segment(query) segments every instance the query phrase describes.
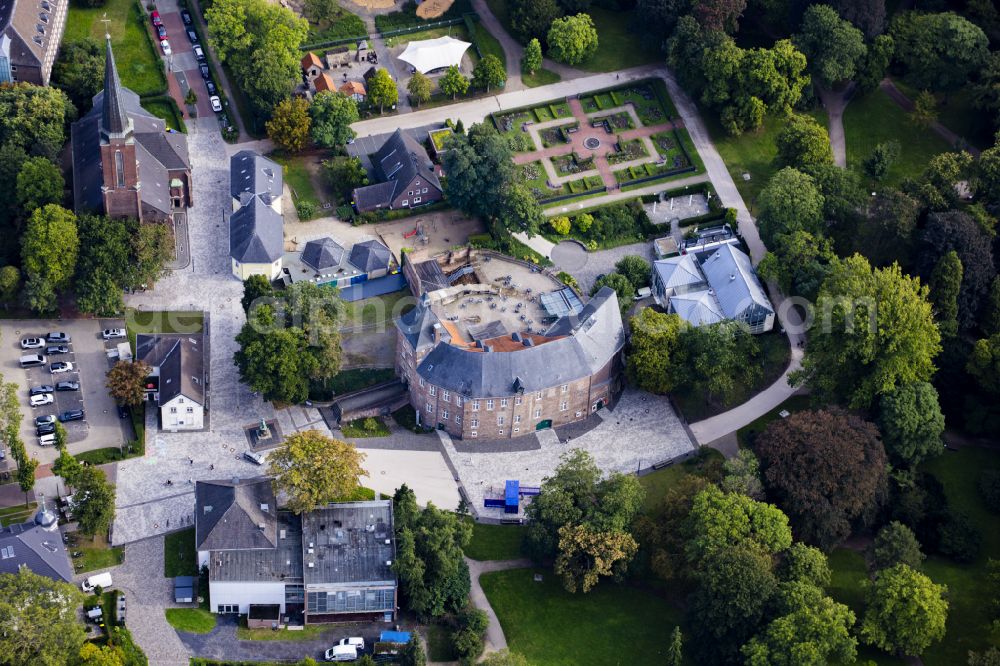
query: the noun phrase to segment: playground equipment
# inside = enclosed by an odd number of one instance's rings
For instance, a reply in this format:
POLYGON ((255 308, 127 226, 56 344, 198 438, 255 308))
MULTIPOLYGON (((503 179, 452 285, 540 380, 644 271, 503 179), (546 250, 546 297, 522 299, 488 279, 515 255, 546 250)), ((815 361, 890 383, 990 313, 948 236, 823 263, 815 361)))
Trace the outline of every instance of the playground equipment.
POLYGON ((504 498, 484 498, 484 508, 503 508, 505 513, 512 514, 518 513, 520 499, 523 497, 536 496, 540 494, 540 487, 521 486, 519 480, 505 480, 504 498))

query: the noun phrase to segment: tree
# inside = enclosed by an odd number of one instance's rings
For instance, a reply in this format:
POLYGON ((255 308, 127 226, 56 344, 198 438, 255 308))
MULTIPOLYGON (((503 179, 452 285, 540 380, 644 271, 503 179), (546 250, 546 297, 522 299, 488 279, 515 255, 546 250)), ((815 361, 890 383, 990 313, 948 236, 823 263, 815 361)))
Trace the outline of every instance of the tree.
POLYGON ((886 456, 875 425, 838 409, 798 412, 785 419, 772 422, 755 440, 755 449, 760 459, 764 482, 769 494, 787 513, 798 537, 826 549, 843 541, 851 532, 852 525, 857 521, 864 523, 873 520, 887 493, 886 456))
POLYGON ((828 88, 839 82, 852 79, 866 56, 867 50, 862 32, 847 21, 841 18, 833 8, 827 5, 812 5, 806 9, 800 31, 794 38, 795 45, 806 57, 811 73, 819 84, 828 88))
POLYGON ((794 114, 789 119, 776 138, 777 150, 776 162, 781 166, 789 166, 799 169, 808 169, 808 167, 820 164, 833 164, 833 157, 829 136, 826 129, 809 116, 794 114))
POLYGON ((69 211, 52 203, 33 211, 21 240, 23 267, 27 277, 26 294, 29 305, 38 312, 50 311, 56 307, 55 291, 67 287, 74 271, 79 247, 75 216, 69 211))
POLYGON ((799 230, 807 231, 817 237, 822 231, 824 197, 819 191, 812 177, 791 167, 785 167, 774 175, 759 195, 759 207, 758 224, 762 240, 767 246, 771 246, 780 234, 789 234, 799 230))
POLYGON ((834 0, 831 4, 840 17, 850 22, 862 31, 866 39, 872 40, 882 32, 885 26, 886 11, 885 0, 834 0))
POLYGON ((462 666, 469 666, 476 663, 484 648, 484 636, 490 620, 484 611, 467 606, 456 617, 458 628, 451 636, 452 644, 462 666))
POLYGON ((595 295, 602 287, 609 287, 616 292, 620 308, 623 314, 630 309, 634 299, 635 289, 627 277, 619 273, 610 273, 596 280, 591 290, 591 296, 595 295))
POLYGON ((971 175, 973 159, 969 152, 940 153, 932 158, 918 180, 904 182, 908 191, 923 202, 925 206, 936 211, 942 211, 957 207, 959 198, 956 186, 960 181, 966 179, 971 175))
POLYGON ((904 564, 898 564, 879 573, 867 594, 867 608, 860 627, 861 636, 867 642, 889 652, 917 656, 933 643, 944 637, 949 603, 943 598, 947 591, 946 586, 934 584, 931 579, 904 564))
MULTIPOLYGON (((954 250, 961 265, 961 285, 957 296, 959 328, 965 332, 975 326, 981 304, 986 296, 997 274, 993 264, 993 256, 990 237, 986 234, 973 218, 964 212, 929 213, 921 239, 920 266, 922 274, 933 276, 933 269, 947 253, 954 250)), ((954 271, 954 263, 948 270, 954 271)))
POLYGON ((336 156, 322 162, 324 176, 327 182, 334 190, 342 200, 348 201, 351 194, 355 188, 369 184, 367 171, 358 157, 344 156, 336 156))
POLYGON ((900 145, 898 141, 894 140, 890 140, 876 145, 872 152, 863 162, 862 167, 866 175, 876 182, 882 182, 886 177, 890 169, 898 158, 900 151, 900 145))
POLYGON ((398 89, 394 80, 392 79, 387 70, 380 68, 375 73, 368 81, 368 99, 371 104, 377 104, 382 114, 386 105, 393 106, 398 102, 398 89))
POLYGON ((784 293, 799 295, 814 300, 822 283, 829 271, 830 264, 835 258, 832 242, 828 239, 800 229, 789 234, 782 234, 778 236, 775 243, 758 265, 758 274, 765 279, 777 281, 784 293))
POLYGON ((774 505, 758 501, 737 493, 725 493, 714 485, 709 485, 694 497, 688 517, 686 528, 688 535, 685 551, 688 562, 700 566, 734 547, 744 547, 751 551, 771 556, 785 551, 792 545, 792 535, 787 516, 774 505))
POLYGON ((631 350, 626 359, 626 370, 630 382, 647 391, 660 394, 668 393, 674 386, 671 368, 673 357, 679 343, 679 337, 683 322, 677 314, 660 313, 651 308, 643 308, 631 320, 631 350))
POLYGON ((255 303, 270 303, 271 299, 275 299, 275 291, 269 280, 265 276, 257 274, 251 276, 244 281, 241 303, 244 312, 249 316, 255 303), (261 301, 258 299, 266 299, 261 301))
POLYGON ((892 21, 891 34, 894 41, 896 58, 905 66, 907 81, 916 88, 925 90, 948 91, 966 84, 972 73, 984 67, 988 56, 988 39, 979 27, 954 13, 922 13, 913 11, 901 13, 892 21))
POLYGON ((470 83, 469 79, 463 76, 458 67, 453 65, 449 67, 439 83, 440 89, 446 94, 451 95, 454 100, 459 94, 465 95, 468 90, 470 83))
POLYGON ((111 645, 98 646, 97 644, 88 642, 81 647, 79 653, 80 663, 84 666, 125 666, 122 653, 120 649, 111 645))
POLYGON ((722 31, 732 34, 738 31, 738 22, 747 4, 746 0, 697 0, 694 4, 694 15, 705 30, 722 31))
POLYGON ((472 525, 453 512, 439 510, 430 502, 422 512, 418 507, 413 492, 404 484, 394 494, 394 517, 397 542, 396 558, 392 568, 399 578, 400 590, 408 608, 424 620, 462 609, 466 605, 471 586, 468 567, 465 562, 462 549, 471 539, 472 525))
POLYGON ((110 527, 115 515, 115 486, 107 481, 104 471, 94 466, 85 466, 76 476, 74 480, 75 495, 74 504, 74 513, 78 523, 79 531, 88 536, 106 532, 110 527))
POLYGON ((125 222, 131 238, 131 258, 125 272, 123 287, 132 288, 146 288, 156 282, 163 273, 166 262, 172 258, 174 245, 173 235, 169 226, 162 224, 140 224, 138 220, 130 219, 125 222))
POLYGON ((65 447, 60 447, 60 451, 59 456, 53 465, 52 471, 63 478, 67 484, 73 486, 75 482, 79 477, 84 467, 65 447))
POLYGON ((601 576, 621 576, 623 568, 635 555, 638 545, 630 533, 616 530, 602 532, 583 525, 565 525, 559 529, 559 552, 555 560, 554 571, 561 578, 564 589, 572 593, 579 591, 588 592, 599 582, 601 576))
POLYGON ((575 218, 575 222, 577 227, 581 233, 587 233, 592 226, 595 220, 594 216, 588 213, 582 213, 575 218))
POLYGON ((781 580, 787 583, 798 582, 807 584, 822 589, 829 586, 832 576, 826 555, 819 549, 800 542, 795 542, 787 550, 782 553, 782 560, 778 573, 781 580))
MULTIPOLYGON (((17 474, 17 480, 20 490, 25 493, 27 505, 27 493, 31 492, 34 487, 35 481, 35 471, 39 464, 38 460, 34 458, 30 458, 25 455, 20 457, 17 461, 18 465, 17 474)), ((22 448, 24 443, 21 443, 22 448)))
POLYGON ((681 328, 675 362, 673 368, 675 385, 688 391, 705 394, 709 400, 719 400, 723 403, 733 400, 738 387, 752 385, 760 375, 761 370, 756 360, 760 354, 760 348, 746 324, 736 321, 728 321, 717 324, 704 326, 685 326, 681 328))
POLYGON ((538 38, 532 38, 525 47, 523 54, 521 63, 522 71, 530 75, 534 75, 537 70, 541 68, 543 59, 541 46, 538 38))
POLYGON ((419 72, 415 72, 408 82, 407 87, 411 100, 415 102, 417 106, 422 103, 426 102, 431 98, 432 90, 432 82, 430 78, 419 72))
POLYGON ((65 41, 61 44, 57 58, 53 66, 51 77, 52 85, 64 91, 81 115, 85 113, 91 108, 93 96, 102 89, 105 60, 104 47, 94 39, 87 38, 73 41, 65 41))
POLYGON ((898 521, 892 521, 880 529, 869 550, 869 555, 876 570, 888 569, 898 564, 904 564, 914 569, 918 569, 925 556, 921 551, 919 542, 911 529, 898 521))
POLYGON ((760 467, 758 459, 750 449, 741 449, 734 458, 727 459, 723 464, 724 476, 721 483, 721 488, 727 492, 739 493, 761 502, 764 498, 764 490, 760 475, 760 467))
MULTIPOLYGON (((292 153, 301 151, 309 143, 311 122, 309 103, 305 99, 296 97, 283 100, 275 108, 271 119, 266 124, 266 129, 269 137, 280 149, 292 153)), ((324 129, 329 131, 329 126, 324 129)))
POLYGON ((578 65, 596 52, 598 45, 598 34, 590 15, 581 13, 574 16, 569 16, 553 20, 547 36, 547 40, 550 57, 556 60, 572 66, 578 65))
POLYGON ((945 420, 940 408, 937 390, 926 381, 901 386, 882 397, 880 404, 880 423, 886 448, 893 460, 912 467, 943 452, 942 436, 945 428, 945 420))
POLYGON ((568 235, 571 229, 571 222, 569 216, 559 216, 548 219, 548 224, 557 235, 568 235))
POLYGON ((82 602, 82 595, 74 585, 34 573, 25 566, 15 574, 0 574, 0 616, 4 617, 9 626, 18 630, 0 633, 0 661, 11 666, 60 666, 74 662, 85 639, 83 625, 77 619, 77 609, 82 602))
POLYGON ((344 145, 356 136, 350 125, 359 119, 357 104, 353 99, 339 92, 323 91, 314 96, 312 103, 309 107, 309 114, 311 118, 311 135, 313 142, 319 145, 330 148, 344 145))
POLYGON ((269 457, 269 474, 274 476, 273 486, 276 493, 288 493, 288 509, 298 514, 313 510, 331 502, 342 501, 352 496, 359 486, 359 478, 367 473, 361 467, 366 455, 361 453, 349 443, 328 437, 316 430, 298 432, 286 438, 284 446, 271 453, 269 457))
POLYGON ((81 312, 95 314, 101 316, 112 316, 122 311, 124 307, 121 288, 103 268, 98 268, 87 276, 77 285, 77 305, 81 312))
POLYGON ((308 378, 317 372, 318 364, 315 358, 306 351, 307 340, 304 332, 298 328, 286 328, 276 320, 273 306, 265 305, 255 309, 253 318, 245 324, 236 339, 240 346, 233 359, 239 369, 241 381, 264 395, 265 399, 296 404, 308 398, 308 378))
POLYGON ((966 370, 971 377, 978 383, 981 388, 991 395, 1000 396, 1000 332, 985 339, 978 340, 973 347, 968 359, 966 370))
POLYGON ((120 404, 136 407, 142 404, 146 398, 145 388, 147 380, 151 372, 151 367, 141 361, 119 361, 108 371, 106 385, 112 397, 120 404))
POLYGON ((884 34, 876 36, 867 48, 867 55, 860 67, 856 76, 858 91, 862 94, 874 91, 887 74, 895 49, 895 42, 890 35, 884 34))
MULTIPOLYGON (((401 666, 426 666, 426 658, 422 644, 418 636, 412 635, 403 650, 401 657, 401 666)), ((493 666, 504 666, 501 664, 497 664, 493 666)), ((509 666, 517 666, 515 663, 509 666)))
POLYGON ((513 0, 509 6, 510 23, 514 34, 520 42, 524 43, 533 38, 544 39, 553 21, 563 14, 555 0, 513 0))
POLYGON ((59 89, 47 86, 37 86, 26 83, 18 83, 0 88, 0 146, 8 145, 19 148, 27 154, 55 158, 65 142, 65 129, 75 117, 75 110, 69 98, 59 89))
POLYGON ((488 92, 493 87, 501 87, 505 84, 507 77, 505 65, 498 57, 492 54, 487 54, 474 66, 473 73, 472 82, 476 87, 485 88, 488 92))
POLYGON ((815 399, 843 400, 854 408, 869 408, 878 396, 890 392, 900 385, 930 380, 934 371, 933 359, 940 350, 940 335, 934 322, 927 289, 917 279, 904 275, 898 265, 873 270, 865 257, 855 256, 834 262, 820 292, 817 307, 822 324, 812 329, 801 371, 794 373, 791 379, 797 385, 806 384, 813 390, 815 399))
POLYGON ((642 37, 647 46, 657 49, 663 49, 664 36, 673 34, 680 18, 686 17, 700 27, 696 20, 690 15, 694 5, 693 0, 638 0, 635 4, 635 11, 632 28, 635 34, 642 37))
POLYGON ((995 647, 991 647, 982 652, 969 651, 968 656, 968 666, 1000 666, 1000 649, 995 647))
POLYGON ((336 0, 306 0, 305 5, 306 14, 314 23, 324 25, 329 25, 341 17, 342 10, 336 0))
MULTIPOLYGON (((981 327, 983 331, 989 335, 1000 333, 1000 277, 996 277, 991 284, 989 292, 982 306, 981 327)), ((0 270, 0 285, 5 282, 3 275, 5 268, 0 270)), ((1 287, 0 293, 4 293, 1 287)))
POLYGON ((615 270, 626 277, 636 291, 650 284, 651 266, 646 260, 637 255, 626 255, 615 264, 615 270))
POLYGON ((933 94, 926 90, 924 90, 918 93, 913 103, 914 109, 910 112, 908 120, 921 129, 928 129, 938 120, 937 101, 933 94))
POLYGON ((958 255, 954 250, 950 250, 940 258, 934 268, 929 280, 930 296, 934 305, 940 331, 943 338, 954 337, 958 331, 958 299, 962 283, 963 265, 958 255))
POLYGON ((683 662, 683 637, 679 626, 675 626, 670 638, 665 659, 665 666, 682 666, 683 662))
POLYGON ((5 308, 16 299, 19 293, 19 288, 21 283, 20 272, 15 266, 7 265, 0 268, 0 300, 5 304, 5 308))
POLYGON ((50 159, 43 157, 28 158, 21 166, 21 170, 17 177, 16 188, 16 200, 25 218, 29 217, 35 210, 49 204, 61 204, 63 198, 64 180, 58 167, 50 159))

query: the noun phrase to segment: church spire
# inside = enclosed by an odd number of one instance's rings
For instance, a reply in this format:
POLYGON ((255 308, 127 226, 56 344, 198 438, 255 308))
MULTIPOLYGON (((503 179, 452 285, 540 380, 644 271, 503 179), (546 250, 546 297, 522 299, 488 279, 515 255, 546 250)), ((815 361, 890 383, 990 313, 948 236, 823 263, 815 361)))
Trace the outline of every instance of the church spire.
POLYGON ((110 35, 106 35, 106 59, 101 127, 102 133, 108 137, 122 138, 132 133, 132 123, 125 110, 122 87, 115 63, 110 39, 110 35))

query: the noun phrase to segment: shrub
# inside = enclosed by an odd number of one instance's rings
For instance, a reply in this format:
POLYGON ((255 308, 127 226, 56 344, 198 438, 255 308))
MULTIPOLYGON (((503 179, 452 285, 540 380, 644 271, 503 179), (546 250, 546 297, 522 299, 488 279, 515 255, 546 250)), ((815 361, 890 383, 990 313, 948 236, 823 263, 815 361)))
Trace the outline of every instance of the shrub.
POLYGON ((984 502, 989 509, 994 512, 1000 512, 1000 470, 986 470, 980 474, 978 485, 980 493, 984 502))
POLYGON ((307 201, 298 201, 296 204, 296 211, 300 220, 307 220, 315 217, 317 210, 314 203, 307 201))
POLYGON ((982 536, 965 515, 960 513, 951 512, 949 518, 939 527, 939 536, 940 540, 938 550, 944 555, 951 558, 960 563, 967 563, 973 561, 978 555, 981 546, 982 536))

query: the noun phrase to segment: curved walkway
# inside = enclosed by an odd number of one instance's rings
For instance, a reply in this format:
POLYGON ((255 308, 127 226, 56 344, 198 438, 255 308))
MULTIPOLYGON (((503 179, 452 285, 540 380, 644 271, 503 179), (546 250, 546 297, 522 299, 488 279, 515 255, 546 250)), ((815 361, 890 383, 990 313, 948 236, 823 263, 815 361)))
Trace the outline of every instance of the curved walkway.
POLYGON ((500 22, 490 10, 485 0, 472 0, 472 7, 480 17, 480 21, 484 28, 500 42, 504 52, 507 77, 505 90, 509 92, 523 89, 526 85, 522 82, 520 63, 523 56, 523 47, 507 33, 500 22))
POLYGON ((531 567, 532 563, 526 559, 479 561, 464 557, 470 571, 471 585, 470 598, 474 606, 485 612, 489 619, 489 623, 486 634, 485 651, 490 652, 502 650, 507 648, 507 643, 501 625, 482 588, 479 579, 481 574, 490 572, 531 567))
POLYGON ((819 88, 819 94, 828 117, 828 131, 834 162, 839 167, 846 168, 847 164, 846 151, 846 142, 843 121, 843 114, 847 104, 853 95, 855 85, 852 81, 843 91, 837 92, 819 88))
MULTIPOLYGON (((933 130, 953 147, 964 144, 964 149, 975 157, 979 157, 981 151, 959 135, 938 121, 934 121, 930 126, 933 130)), ((897 88, 892 80, 888 77, 882 80, 879 87, 886 94, 898 105, 907 112, 913 112, 914 104, 902 91, 897 88)))

